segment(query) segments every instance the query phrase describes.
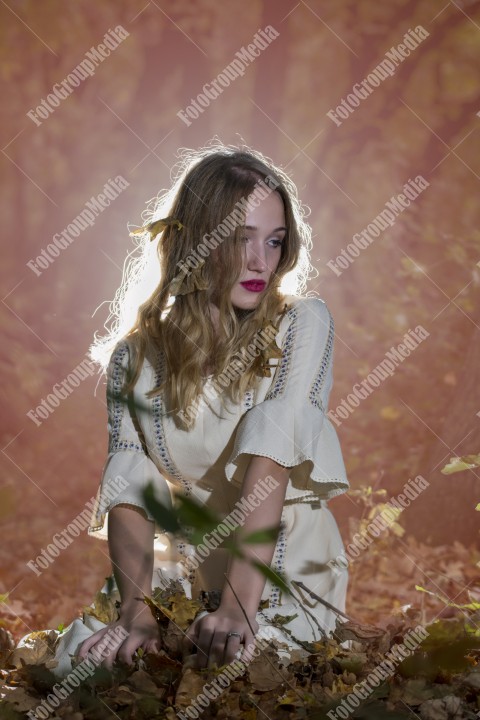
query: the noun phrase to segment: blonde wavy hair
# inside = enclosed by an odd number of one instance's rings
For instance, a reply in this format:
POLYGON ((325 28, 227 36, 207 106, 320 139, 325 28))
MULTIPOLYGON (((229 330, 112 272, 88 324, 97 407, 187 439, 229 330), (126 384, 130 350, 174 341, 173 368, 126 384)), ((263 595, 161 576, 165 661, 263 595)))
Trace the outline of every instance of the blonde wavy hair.
MULTIPOLYGON (((153 243, 147 231, 136 240, 137 248, 126 257, 121 284, 110 307, 110 315, 105 325, 108 332, 102 339, 96 336, 89 350, 89 357, 105 371, 114 349, 121 340, 128 340, 131 362, 122 394, 128 394, 137 382, 145 356, 151 361, 163 350, 166 370, 163 382, 145 394, 149 399, 163 392, 165 405, 170 413, 191 407, 202 393, 205 378, 204 369, 208 363, 212 368, 214 378, 220 375, 252 340, 267 321, 274 321, 283 308, 286 294, 299 296, 304 291, 311 268, 309 257, 311 242, 311 229, 304 219, 308 210, 301 205, 295 185, 286 173, 261 153, 246 146, 226 145, 215 139, 199 150, 183 149, 178 151, 179 163, 173 169, 174 180, 171 188, 150 201, 144 216, 144 225, 161 218, 172 217, 179 220, 183 226, 168 225, 153 243), (278 266, 257 306, 251 310, 243 310, 232 306, 230 295, 242 269, 244 227, 239 223, 223 241, 208 254, 198 274, 208 285, 207 290, 198 290, 171 298, 168 285, 178 274, 178 267, 197 248, 203 237, 213 232, 232 211, 238 201, 248 199, 259 181, 274 178, 275 190, 283 199, 287 229, 278 266), (219 333, 214 332, 209 305, 214 296, 219 312, 219 333)), ((257 357, 243 372, 238 374, 225 390, 225 396, 238 403, 247 390, 256 386, 259 379, 257 372, 261 358, 257 357)), ((180 419, 180 426, 187 427, 180 419)))

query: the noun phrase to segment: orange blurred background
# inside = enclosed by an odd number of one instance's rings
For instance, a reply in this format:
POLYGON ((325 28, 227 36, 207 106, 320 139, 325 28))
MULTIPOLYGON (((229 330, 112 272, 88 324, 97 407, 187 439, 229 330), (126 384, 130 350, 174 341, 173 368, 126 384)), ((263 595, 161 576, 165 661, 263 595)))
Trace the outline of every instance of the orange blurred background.
MULTIPOLYGON (((40 423, 28 415, 84 359, 95 330, 101 333, 131 245, 127 224, 139 225, 146 202, 168 186, 179 147, 197 148, 216 136, 225 143, 244 142, 260 150, 289 172, 310 212, 313 233, 312 262, 319 274, 307 286, 326 300, 336 323, 334 385, 329 406, 334 409, 410 330, 421 324, 430 335, 337 429, 352 487, 386 488, 391 496, 420 473, 431 485, 405 512, 402 524, 419 539, 433 543, 477 543, 480 493, 478 467, 449 477, 439 472, 452 456, 480 453, 479 338, 480 230, 480 119, 479 115, 480 5, 479 1, 394 0, 386 4, 371 0, 186 2, 134 0, 65 3, 60 0, 8 0, 0 5, 2 101, 2 162, 4 250, 0 271, 2 278, 2 477, 0 490, 2 593, 9 593, 3 612, 16 634, 69 622, 92 597, 109 571, 107 546, 82 534, 39 578, 26 566, 81 510, 96 491, 106 455, 107 437, 104 378, 87 378, 40 423), (329 265, 413 178, 421 175, 429 186, 339 274, 329 265), (189 125, 177 115, 268 25, 279 34, 189 125), (130 185, 52 261, 39 266, 36 259, 109 180, 122 175, 130 185), (76 88, 47 111, 36 108, 108 34, 120 25, 124 38, 76 88), (362 81, 420 25, 425 36, 366 97, 357 102, 351 88, 362 81), (351 110, 336 111, 344 99, 351 110)), ((351 517, 359 512, 352 500, 345 496, 330 503, 346 538, 351 517)), ((350 611, 355 614, 355 593, 351 588, 350 611)))

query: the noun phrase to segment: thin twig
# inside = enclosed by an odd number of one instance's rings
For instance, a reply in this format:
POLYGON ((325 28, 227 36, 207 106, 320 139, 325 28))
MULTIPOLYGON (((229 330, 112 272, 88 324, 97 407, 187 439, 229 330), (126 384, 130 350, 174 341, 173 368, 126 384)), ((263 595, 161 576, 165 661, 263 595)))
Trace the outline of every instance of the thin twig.
MULTIPOLYGON (((281 677, 283 682, 288 684, 290 688, 294 691, 302 702, 304 701, 304 696, 299 692, 295 686, 291 685, 281 672, 271 660, 260 646, 260 651, 264 656, 267 661, 271 666, 281 677)), ((244 608, 239 599, 226 573, 224 573, 227 582, 234 596, 237 601, 251 631, 254 637, 256 634, 252 626, 244 608)))
POLYGON ((321 627, 320 623, 313 613, 307 608, 302 600, 298 595, 296 598, 292 591, 292 597, 294 597, 300 605, 305 613, 305 614, 309 615, 316 625, 321 635, 325 638, 327 638, 327 634, 323 628, 321 627))
POLYGON ((345 618, 351 622, 359 624, 358 622, 344 612, 339 610, 332 605, 327 601, 323 599, 316 594, 304 585, 303 582, 292 580, 291 582, 295 585, 307 592, 310 596, 318 601, 323 604, 323 605, 337 614, 345 618))

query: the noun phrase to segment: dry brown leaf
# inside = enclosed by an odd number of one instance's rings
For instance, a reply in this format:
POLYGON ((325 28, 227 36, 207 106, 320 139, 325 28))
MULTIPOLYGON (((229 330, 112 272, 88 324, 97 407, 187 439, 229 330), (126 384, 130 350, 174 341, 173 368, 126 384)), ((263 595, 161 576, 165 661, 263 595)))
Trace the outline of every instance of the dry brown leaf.
POLYGON ((138 692, 146 694, 157 694, 158 690, 157 686, 149 674, 142 670, 138 670, 128 677, 128 685, 138 692))
POLYGON ((350 621, 344 623, 338 624, 335 630, 335 636, 340 643, 346 640, 355 640, 362 643, 367 643, 375 639, 383 637, 385 634, 385 630, 371 625, 362 624, 350 621))
POLYGON ((173 657, 182 657, 182 645, 185 634, 183 630, 173 622, 169 620, 168 626, 162 638, 162 645, 166 652, 173 657))
POLYGON ((19 712, 27 712, 39 706, 40 700, 33 697, 26 692, 25 688, 18 686, 16 687, 2 686, 2 702, 8 702, 19 712))
POLYGON ((202 692, 204 686, 207 681, 206 675, 192 668, 188 668, 184 672, 177 690, 175 700, 176 707, 181 710, 189 706, 194 700, 197 695, 202 692))
POLYGON ((22 667, 22 661, 26 664, 41 664, 45 663, 48 668, 54 667, 57 663, 54 659, 55 648, 58 636, 58 632, 54 630, 48 631, 39 631, 31 633, 23 639, 24 644, 13 651, 8 660, 8 663, 18 668, 22 667))
POLYGON ((0 668, 4 667, 7 660, 13 650, 15 646, 15 643, 12 635, 9 631, 2 627, 0 627, 0 668))
POLYGON ((278 655, 274 649, 269 646, 253 659, 253 661, 248 665, 247 672, 248 679, 254 689, 262 691, 273 690, 281 685, 292 676, 292 672, 285 667, 280 667, 278 655), (266 659, 268 658, 272 664, 266 659))
POLYGON ((115 702, 119 705, 125 705, 130 706, 135 702, 137 695, 130 688, 125 685, 121 685, 116 689, 114 698, 115 702))
POLYGON ((84 608, 84 615, 89 615, 94 617, 105 624, 108 624, 114 622, 118 619, 118 612, 113 601, 111 600, 109 596, 99 590, 95 596, 94 607, 88 607, 84 608))

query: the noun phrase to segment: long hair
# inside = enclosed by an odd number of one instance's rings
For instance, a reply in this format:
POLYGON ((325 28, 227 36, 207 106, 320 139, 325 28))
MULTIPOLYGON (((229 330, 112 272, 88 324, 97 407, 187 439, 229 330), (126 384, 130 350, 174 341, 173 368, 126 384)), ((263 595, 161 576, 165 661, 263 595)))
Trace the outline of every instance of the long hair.
MULTIPOLYGON (((180 162, 172 187, 152 200, 144 214, 145 224, 167 217, 178 219, 184 227, 169 224, 153 243, 147 232, 138 239, 137 253, 130 253, 125 263, 122 282, 110 307, 111 328, 106 336, 94 339, 89 352, 91 359, 105 369, 113 350, 120 340, 128 340, 131 363, 123 393, 130 393, 138 379, 144 358, 154 359, 163 350, 166 370, 163 382, 145 394, 150 398, 162 392, 169 412, 181 412, 195 405, 203 390, 205 365, 212 365, 214 378, 218 377, 255 338, 262 327, 274 320, 283 309, 286 294, 299 295, 304 291, 310 269, 311 228, 305 221, 306 211, 300 203, 295 185, 284 171, 259 152, 244 145, 240 148, 215 141, 196 151, 185 149, 179 150, 180 162), (256 307, 251 310, 243 310, 231 305, 230 293, 241 272, 244 250, 242 221, 228 225, 226 221, 236 207, 241 214, 245 225, 245 201, 258 186, 259 181, 275 189, 283 200, 287 229, 278 266, 256 307), (228 231, 210 252, 203 249, 204 262, 196 274, 208 287, 171 298, 168 287, 188 258, 197 257, 202 238, 218 236, 218 227, 228 231), (210 303, 214 297, 219 310, 218 335, 210 318, 210 303)), ((230 382, 224 394, 237 403, 248 389, 256 387, 258 380, 258 358, 230 382)), ((180 426, 186 427, 185 422, 179 419, 180 426)))

